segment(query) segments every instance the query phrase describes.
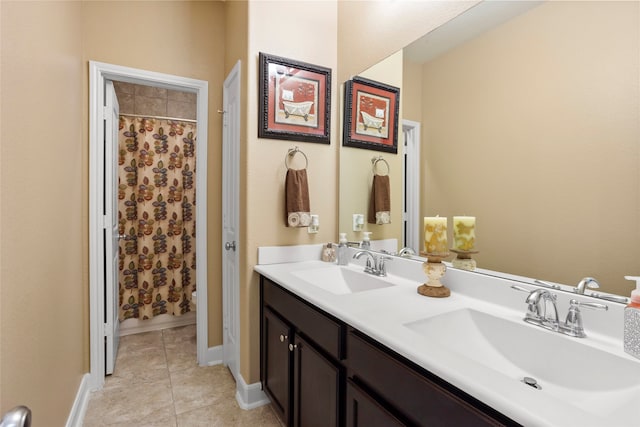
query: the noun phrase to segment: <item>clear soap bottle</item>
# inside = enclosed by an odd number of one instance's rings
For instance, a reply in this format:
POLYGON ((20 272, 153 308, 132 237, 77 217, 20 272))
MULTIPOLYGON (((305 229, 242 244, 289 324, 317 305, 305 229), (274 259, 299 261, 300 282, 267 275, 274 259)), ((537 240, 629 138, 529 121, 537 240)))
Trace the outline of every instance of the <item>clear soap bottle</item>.
POLYGON ((337 250, 337 261, 338 265, 347 265, 349 262, 349 249, 348 247, 346 233, 339 233, 339 242, 337 250))
POLYGON ((640 276, 625 276, 625 279, 636 281, 636 289, 631 292, 631 301, 624 310, 624 335, 623 339, 624 343, 624 351, 635 357, 640 359, 640 276))

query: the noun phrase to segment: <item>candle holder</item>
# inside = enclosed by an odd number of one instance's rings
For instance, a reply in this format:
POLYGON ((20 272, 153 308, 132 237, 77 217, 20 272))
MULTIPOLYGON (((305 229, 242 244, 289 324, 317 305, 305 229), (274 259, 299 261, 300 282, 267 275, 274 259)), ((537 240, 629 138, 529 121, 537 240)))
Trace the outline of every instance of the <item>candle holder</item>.
POLYGON ((446 265, 441 261, 449 257, 450 253, 440 253, 436 254, 424 252, 420 252, 420 255, 426 257, 427 259, 423 264, 423 270, 429 281, 418 287, 417 292, 424 296, 440 298, 449 297, 450 295, 450 289, 443 285, 440 280, 446 274, 446 265))
POLYGON ((469 250, 451 249, 451 252, 454 252, 456 254, 456 258, 452 262, 452 266, 459 269, 471 271, 475 270, 476 266, 476 261, 472 257, 473 253, 474 255, 480 252, 476 250, 469 250))

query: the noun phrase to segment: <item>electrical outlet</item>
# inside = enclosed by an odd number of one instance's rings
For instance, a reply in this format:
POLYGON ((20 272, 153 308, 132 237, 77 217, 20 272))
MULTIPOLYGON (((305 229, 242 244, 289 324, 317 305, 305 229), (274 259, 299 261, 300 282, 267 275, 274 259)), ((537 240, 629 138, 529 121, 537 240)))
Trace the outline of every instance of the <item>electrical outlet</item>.
POLYGON ((355 232, 362 231, 364 228, 364 214, 353 214, 353 231, 357 231, 355 232))

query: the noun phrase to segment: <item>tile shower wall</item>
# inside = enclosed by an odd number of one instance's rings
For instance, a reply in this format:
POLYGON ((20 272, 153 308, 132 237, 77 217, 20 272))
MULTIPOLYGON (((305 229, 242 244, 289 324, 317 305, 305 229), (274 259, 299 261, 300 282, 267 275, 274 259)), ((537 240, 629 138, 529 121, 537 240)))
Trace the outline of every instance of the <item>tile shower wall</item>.
POLYGON ((121 114, 131 114, 157 116, 187 119, 196 119, 196 94, 192 93, 121 82, 114 82, 115 89, 119 104, 121 114))

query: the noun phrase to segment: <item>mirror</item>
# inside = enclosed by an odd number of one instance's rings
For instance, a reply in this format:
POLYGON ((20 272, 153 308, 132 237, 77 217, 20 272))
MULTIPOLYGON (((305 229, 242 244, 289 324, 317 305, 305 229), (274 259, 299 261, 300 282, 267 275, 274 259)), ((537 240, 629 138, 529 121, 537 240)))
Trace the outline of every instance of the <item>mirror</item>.
MULTIPOLYGON (((540 2, 479 30, 478 34, 460 36, 460 29, 468 29, 475 18, 481 7, 496 9, 515 2, 492 1, 479 4, 425 37, 359 75, 401 87, 400 119, 420 123, 419 186, 419 218, 438 215, 449 217, 449 242, 452 242, 452 215, 476 215, 477 261, 480 268, 575 286, 585 275, 597 278, 602 291, 628 296, 634 284, 624 280, 624 275, 640 275, 640 158, 640 4, 636 2, 540 2), (461 37, 454 47, 442 47, 441 32, 461 37), (424 47, 440 49, 438 53, 425 54, 424 47)), ((361 240, 361 234, 351 231, 352 214, 366 212, 372 174, 370 159, 382 153, 341 146, 340 161, 340 230, 349 230, 349 240, 361 240)), ((381 154, 391 164, 392 225, 365 225, 375 239, 396 238, 403 247, 403 155, 381 154)), ((420 224, 418 242, 422 242, 423 232, 420 224)))

